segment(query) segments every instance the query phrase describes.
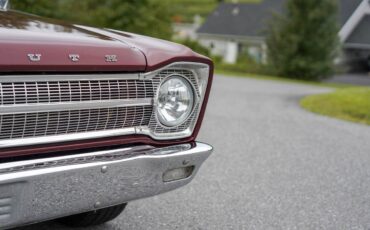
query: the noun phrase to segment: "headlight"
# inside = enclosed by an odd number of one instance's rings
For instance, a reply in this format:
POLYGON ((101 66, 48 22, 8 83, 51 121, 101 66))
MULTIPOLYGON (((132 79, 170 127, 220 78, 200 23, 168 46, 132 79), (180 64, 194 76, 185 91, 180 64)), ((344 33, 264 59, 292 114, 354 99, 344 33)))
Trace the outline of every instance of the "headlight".
POLYGON ((153 87, 153 113, 151 114, 148 126, 142 126, 135 129, 135 134, 141 134, 150 136, 155 140, 168 140, 186 138, 191 136, 194 132, 197 126, 198 119, 202 111, 207 91, 208 83, 210 79, 210 66, 204 63, 190 62, 176 62, 163 67, 154 71, 146 73, 140 75, 140 79, 145 80, 144 84, 150 84, 150 80, 153 87))
POLYGON ((179 75, 173 75, 166 79, 161 85, 159 89, 158 95, 157 116, 159 121, 165 126, 171 127, 179 125, 187 119, 191 113, 194 105, 194 93, 193 88, 189 82, 184 78, 179 75))

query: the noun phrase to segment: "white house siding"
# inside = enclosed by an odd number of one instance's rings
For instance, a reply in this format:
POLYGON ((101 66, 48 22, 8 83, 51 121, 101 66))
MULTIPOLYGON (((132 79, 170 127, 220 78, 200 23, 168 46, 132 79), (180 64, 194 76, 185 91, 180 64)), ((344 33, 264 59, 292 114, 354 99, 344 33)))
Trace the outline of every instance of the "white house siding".
POLYGON ((228 42, 229 41, 216 38, 208 37, 200 35, 199 34, 198 41, 201 45, 210 49, 212 55, 220 56, 224 58, 225 58, 227 51, 228 53, 227 47, 228 49, 228 42))
POLYGON ((237 42, 229 41, 227 43, 227 50, 224 56, 224 59, 225 63, 233 64, 236 63, 238 56, 238 52, 239 52, 238 48, 239 44, 237 42))
MULTIPOLYGON (((254 38, 241 38, 231 39, 226 37, 222 37, 200 34, 199 34, 198 38, 198 42, 202 45, 210 49, 212 55, 216 55, 221 57, 225 63, 230 63, 232 64, 236 62, 239 55, 241 51, 247 49, 247 54, 257 62, 262 63, 266 63, 266 53, 267 49, 264 41, 258 38, 252 39, 254 38)), ((245 51, 241 53, 246 54, 245 51)))
POLYGON ((198 40, 200 44, 210 49, 212 55, 223 57, 222 58, 225 63, 233 64, 236 62, 238 55, 238 43, 233 41, 223 40, 215 38, 206 38, 200 37, 198 40))

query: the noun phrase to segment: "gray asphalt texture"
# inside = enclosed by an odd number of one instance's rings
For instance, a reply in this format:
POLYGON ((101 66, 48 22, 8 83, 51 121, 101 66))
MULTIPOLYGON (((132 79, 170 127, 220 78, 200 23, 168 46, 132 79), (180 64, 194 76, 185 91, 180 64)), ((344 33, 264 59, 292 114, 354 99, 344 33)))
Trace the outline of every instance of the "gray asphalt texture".
POLYGON ((361 86, 370 86, 370 73, 347 73, 345 74, 337 75, 333 77, 326 80, 325 79, 326 82, 339 83, 356 85, 361 86))
MULTIPOLYGON (((205 163, 194 181, 181 189, 154 197, 132 202, 127 207, 124 213, 116 220, 104 225, 90 229, 94 230, 169 229, 252 229, 370 229, 370 126, 357 124, 317 115, 305 111, 299 107, 299 99, 306 95, 326 92, 330 89, 313 86, 251 79, 216 76, 208 109, 199 140, 211 144, 215 147, 214 153, 205 163)), ((26 227, 19 230, 42 230, 47 229, 64 230, 69 229, 51 222, 26 227)))

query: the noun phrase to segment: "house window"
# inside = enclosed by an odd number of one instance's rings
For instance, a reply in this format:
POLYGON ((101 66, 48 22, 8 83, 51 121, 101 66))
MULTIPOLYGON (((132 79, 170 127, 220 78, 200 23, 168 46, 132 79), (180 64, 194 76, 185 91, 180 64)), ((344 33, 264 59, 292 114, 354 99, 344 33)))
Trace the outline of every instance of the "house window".
POLYGON ((248 49, 248 53, 250 57, 254 60, 259 63, 261 63, 262 57, 262 55, 260 47, 256 46, 249 46, 248 49))
POLYGON ((254 61, 258 63, 261 63, 262 61, 262 50, 260 46, 256 45, 252 45, 244 43, 239 45, 239 50, 240 56, 242 56, 249 59, 254 61))

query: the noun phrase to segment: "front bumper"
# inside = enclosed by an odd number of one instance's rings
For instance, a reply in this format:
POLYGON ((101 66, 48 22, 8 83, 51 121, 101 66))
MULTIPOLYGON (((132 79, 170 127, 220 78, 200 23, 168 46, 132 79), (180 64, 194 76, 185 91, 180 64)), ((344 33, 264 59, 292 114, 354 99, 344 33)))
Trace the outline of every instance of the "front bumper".
POLYGON ((0 225, 1 229, 48 220, 111 206, 137 199, 151 196, 172 190, 182 186, 190 182, 203 162, 207 159, 212 151, 212 147, 202 143, 192 143, 160 148, 155 148, 151 146, 141 146, 67 156, 0 164, 0 225), (164 183, 164 173, 170 170, 189 166, 193 170, 187 178, 164 183))

